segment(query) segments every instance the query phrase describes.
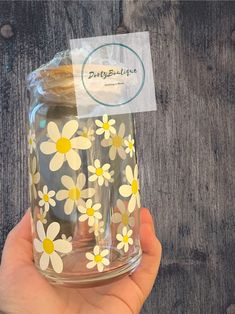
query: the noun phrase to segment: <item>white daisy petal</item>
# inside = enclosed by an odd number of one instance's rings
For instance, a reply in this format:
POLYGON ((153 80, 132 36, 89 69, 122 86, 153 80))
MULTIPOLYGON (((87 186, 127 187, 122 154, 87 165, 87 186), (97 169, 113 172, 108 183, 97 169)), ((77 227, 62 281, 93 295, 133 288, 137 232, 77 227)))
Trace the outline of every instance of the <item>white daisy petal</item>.
POLYGON ((104 171, 108 171, 106 170, 110 169, 110 164, 107 163, 103 165, 102 168, 104 171))
POLYGON ((105 114, 103 116, 103 122, 106 123, 108 122, 108 116, 109 115, 105 114))
POLYGON ((90 261, 92 262, 87 263, 86 267, 89 269, 93 268, 96 264, 95 261, 90 261))
POLYGON ((93 188, 87 188, 89 189, 85 189, 81 191, 81 197, 84 198, 89 198, 93 197, 95 193, 95 189, 93 188))
POLYGON ((124 148, 123 147, 119 147, 118 150, 117 150, 120 157, 120 158, 124 160, 126 158, 126 154, 124 148))
POLYGON ((44 270, 46 270, 48 268, 49 264, 49 255, 45 253, 43 253, 40 258, 39 264, 41 269, 44 270))
POLYGON ((66 158, 71 169, 72 168, 74 170, 78 170, 80 168, 81 164, 81 159, 78 153, 75 151, 71 149, 72 150, 69 150, 66 154, 66 158))
POLYGON ((47 126, 47 131, 48 135, 52 141, 57 142, 57 141, 61 136, 61 135, 57 126, 56 123, 52 122, 49 122, 47 126))
POLYGON ((57 204, 56 203, 53 199, 50 198, 49 200, 49 204, 53 207, 57 204))
POLYGON ((86 178, 84 174, 82 173, 81 172, 78 176, 77 180, 76 185, 79 189, 82 189, 84 187, 86 180, 86 178))
POLYGON ((89 252, 86 253, 86 258, 93 261, 94 259, 94 255, 89 252))
POLYGON ((43 253, 43 249, 42 242, 35 238, 33 242, 35 248, 37 252, 41 253, 42 251, 43 253))
POLYGON ((131 237, 129 240, 129 244, 132 245, 133 243, 133 239, 131 237))
POLYGON ((57 192, 56 195, 56 199, 60 201, 64 200, 64 199, 68 198, 68 190, 61 190, 57 192))
POLYGON ((94 182, 97 178, 98 177, 95 173, 94 175, 92 175, 87 179, 91 182, 94 182))
POLYGON ((40 149, 42 152, 43 153, 48 155, 56 152, 56 144, 54 142, 50 142, 46 141, 48 142, 42 142, 40 145, 40 149))
POLYGON ((58 234, 60 230, 60 226, 58 222, 53 222, 48 226, 47 230, 47 234, 46 232, 47 237, 51 240, 54 240, 55 238, 58 234))
POLYGON ((61 253, 68 253, 72 251, 72 244, 69 242, 65 240, 59 239, 54 241, 54 247, 55 251, 57 251, 61 253))
POLYGON ((126 210, 124 202, 122 200, 118 199, 117 202, 117 206, 121 213, 124 213, 126 210))
POLYGON ((104 268, 104 265, 102 263, 98 263, 97 266, 99 272, 102 272, 104 268))
POLYGON ((72 212, 74 208, 74 201, 69 198, 68 198, 65 203, 64 208, 65 214, 70 215, 72 212))
POLYGON ((53 268, 56 273, 61 273, 63 269, 63 263, 61 258, 56 252, 52 252, 54 253, 50 254, 50 258, 51 262, 53 268))
POLYGON ((114 213, 111 218, 111 221, 114 223, 120 223, 122 220, 122 215, 119 213, 114 213))
POLYGON ((109 254, 109 250, 107 249, 106 249, 102 250, 103 251, 99 254, 103 257, 104 257, 108 255, 109 254))
POLYGON ((93 173, 97 172, 96 171, 96 168, 90 165, 89 164, 88 169, 89 171, 93 173))
POLYGON ((114 146, 111 146, 110 150, 109 151, 109 156, 111 160, 114 160, 116 156, 117 150, 114 146))
POLYGON ((129 197, 132 193, 132 189, 130 185, 122 185, 119 189, 119 194, 120 192, 121 196, 125 197, 129 197))
POLYGON ((94 164, 96 168, 100 168, 100 162, 97 158, 94 162, 94 164))
POLYGON ((45 231, 43 225, 41 221, 37 221, 37 227, 36 225, 37 229, 37 233, 40 240, 43 241, 45 238, 45 231))
POLYGON ((126 177, 129 183, 131 184, 134 178, 133 175, 131 167, 128 165, 126 167, 126 177))
POLYGON ((101 135, 105 132, 103 128, 100 128, 96 130, 96 134, 99 135, 101 135))
POLYGON ((137 181, 138 177, 138 167, 139 166, 135 165, 134 172, 134 177, 137 181))
POLYGON ((91 145, 91 141, 87 138, 82 136, 81 136, 71 139, 72 148, 80 149, 85 150, 90 148, 92 144, 91 145))
POLYGON ((136 196, 137 204, 138 208, 142 207, 141 206, 140 200, 140 196, 139 191, 136 196))
POLYGON ((86 221, 88 219, 88 215, 84 214, 79 217, 79 221, 82 222, 86 221))
POLYGON ((103 185, 104 181, 104 180, 103 176, 99 176, 98 179, 98 183, 101 187, 103 185))
POLYGON ((93 251, 95 255, 98 255, 100 251, 100 249, 98 245, 95 246, 93 251))
POLYGON ((118 136, 119 136, 123 138, 125 133, 125 124, 123 123, 122 122, 119 129, 118 136))
MULTIPOLYGON (((124 244, 125 243, 122 242, 118 243, 117 248, 117 249, 121 250, 123 248, 124 244)), ((121 241, 121 240, 120 239, 120 241, 121 241)))
POLYGON ((116 237, 116 238, 118 241, 122 241, 123 240, 123 236, 121 234, 117 234, 116 237))
POLYGON ((45 184, 43 187, 43 193, 46 194, 48 193, 48 188, 45 184))
POLYGON ((102 261, 102 263, 106 266, 107 266, 111 263, 110 262, 107 258, 103 258, 102 261))
POLYGON ((136 197, 133 193, 132 195, 128 205, 128 209, 130 213, 133 212, 136 206, 136 197))
POLYGON ((78 128, 78 124, 77 120, 71 120, 67 122, 64 126, 62 132, 62 137, 64 137, 70 139, 76 132, 78 128))
POLYGON ((52 171, 56 171, 61 168, 64 162, 64 154, 62 154, 58 152, 52 157, 52 158, 49 165, 49 169, 52 171))
POLYGON ((55 196, 55 191, 49 191, 48 194, 49 197, 51 197, 55 196))
POLYGON ((73 188, 75 185, 73 180, 70 176, 64 175, 61 177, 61 182, 68 190, 73 188))

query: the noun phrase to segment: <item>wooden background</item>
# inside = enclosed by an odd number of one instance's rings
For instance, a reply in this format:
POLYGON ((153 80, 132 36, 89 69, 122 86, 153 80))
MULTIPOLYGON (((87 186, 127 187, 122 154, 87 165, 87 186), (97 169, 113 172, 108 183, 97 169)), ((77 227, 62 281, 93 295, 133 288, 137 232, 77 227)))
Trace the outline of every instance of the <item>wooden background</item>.
POLYGON ((25 87, 25 76, 32 70, 51 59, 55 53, 68 48, 70 38, 95 36, 125 32, 150 31, 152 55, 155 75, 156 96, 158 105, 157 112, 136 114, 139 164, 143 205, 151 208, 155 218, 158 235, 163 245, 163 257, 160 272, 151 294, 141 313, 166 314, 174 313, 187 314, 235 314, 235 246, 234 169, 235 143, 234 139, 235 129, 235 2, 217 1, 192 2, 140 1, 136 0, 118 1, 0 1, 0 169, 1 173, 0 200, 0 248, 2 248, 8 232, 19 220, 27 206, 27 164, 26 141, 27 109, 28 98, 25 87))

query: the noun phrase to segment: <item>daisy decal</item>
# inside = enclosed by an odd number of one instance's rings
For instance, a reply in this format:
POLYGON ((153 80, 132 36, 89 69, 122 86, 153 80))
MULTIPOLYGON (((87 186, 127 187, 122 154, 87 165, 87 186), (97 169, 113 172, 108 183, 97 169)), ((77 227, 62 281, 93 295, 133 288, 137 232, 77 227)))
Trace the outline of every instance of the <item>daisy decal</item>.
POLYGON ((79 135, 86 138, 90 140, 91 142, 95 140, 94 133, 94 129, 91 127, 87 127, 85 126, 81 129, 83 130, 80 130, 77 132, 78 134, 79 135))
POLYGON ((100 144, 104 147, 110 147, 109 152, 109 156, 111 160, 114 160, 116 157, 117 152, 121 159, 125 159, 126 158, 126 154, 123 145, 124 147, 124 142, 123 138, 125 133, 125 127, 124 123, 121 123, 119 130, 117 134, 111 134, 111 137, 107 139, 103 139, 100 144))
POLYGON ((86 253, 86 258, 91 261, 85 266, 89 269, 90 269, 96 266, 97 266, 98 271, 101 272, 104 270, 104 266, 108 266, 110 264, 109 259, 105 257, 105 256, 109 255, 109 251, 108 249, 100 250, 100 246, 96 245, 93 250, 93 254, 89 252, 86 253))
POLYGON ((47 131, 49 140, 41 143, 40 148, 42 152, 47 155, 55 154, 50 161, 49 168, 52 171, 56 171, 61 168, 66 159, 70 167, 74 170, 78 170, 81 165, 81 158, 76 150, 80 149, 85 150, 89 149, 91 146, 91 142, 88 138, 81 136, 76 137, 72 138, 73 135, 77 132, 78 126, 78 122, 75 120, 71 120, 66 123, 63 128, 61 133, 59 130, 57 124, 53 122, 49 122, 47 126, 47 131))
POLYGON ((66 199, 64 207, 65 214, 70 215, 76 205, 77 209, 79 205, 80 206, 85 207, 85 203, 84 198, 86 199, 92 197, 95 193, 95 189, 93 188, 83 189, 85 185, 86 181, 86 176, 82 173, 80 173, 75 181, 70 177, 65 175, 61 177, 61 181, 64 186, 66 189, 61 190, 56 193, 56 199, 60 201, 62 201, 66 199))
POLYGON ((115 124, 115 120, 113 119, 108 120, 108 116, 106 113, 103 117, 102 121, 100 120, 95 120, 96 125, 99 127, 96 131, 96 134, 99 135, 103 134, 104 132, 104 138, 108 140, 111 134, 116 134, 116 129, 112 126, 115 124))
POLYGON ((41 269, 46 270, 51 262, 52 267, 56 273, 61 273, 63 270, 63 264, 62 259, 59 253, 66 254, 72 251, 72 245, 69 241, 61 239, 55 240, 60 230, 60 226, 58 222, 52 222, 48 227, 46 233, 45 232, 44 227, 41 221, 37 221, 37 232, 39 239, 35 238, 33 242, 35 250, 39 253, 42 253, 39 263, 41 269))
POLYGON ((111 177, 109 172, 108 171, 110 167, 110 164, 107 163, 102 166, 101 165, 99 160, 97 158, 94 162, 94 166, 88 166, 88 170, 93 174, 87 179, 91 182, 96 181, 97 179, 99 186, 101 186, 103 185, 105 180, 110 180, 111 177))
POLYGON ((53 208, 56 204, 56 203, 52 197, 55 196, 55 191, 51 190, 52 191, 48 191, 48 188, 45 184, 42 191, 38 191, 38 194, 41 199, 39 202, 39 206, 43 207, 44 205, 44 209, 47 211, 49 210, 50 204, 53 208))
POLYGON ((39 220, 44 224, 48 223, 47 222, 47 219, 45 218, 47 213, 46 209, 44 212, 42 208, 40 208, 39 211, 39 213, 37 213, 37 219, 39 220))
POLYGON ((119 242, 116 248, 120 250, 124 248, 124 251, 125 253, 128 252, 129 248, 130 247, 128 246, 133 244, 133 238, 132 240, 131 236, 133 232, 132 230, 127 230, 127 227, 123 227, 121 234, 117 234, 116 237, 116 238, 119 242))
POLYGON ((32 161, 31 163, 31 167, 30 171, 31 169, 29 176, 29 182, 31 187, 32 187, 35 200, 37 197, 37 191, 35 185, 39 183, 40 178, 40 174, 37 170, 37 168, 36 157, 34 156, 32 161))
POLYGON ((135 220, 134 217, 130 216, 130 213, 126 207, 124 202, 122 200, 118 199, 117 202, 117 208, 119 212, 115 212, 111 217, 111 221, 116 224, 119 224, 118 228, 118 232, 119 231, 123 229, 123 227, 127 227, 127 229, 131 229, 135 224, 135 220))
POLYGON ((120 187, 119 190, 120 195, 124 197, 130 197, 131 195, 130 201, 129 199, 128 209, 130 213, 133 212, 137 203, 138 208, 140 208, 140 200, 139 187, 138 172, 138 168, 136 164, 134 170, 134 175, 131 168, 128 164, 126 167, 126 178, 129 184, 125 184, 120 187))
POLYGON ((29 128, 28 138, 27 136, 28 142, 28 146, 30 153, 31 155, 33 151, 36 147, 35 138, 35 132, 30 129, 29 128))
POLYGON ((100 236, 98 235, 104 232, 104 223, 103 221, 99 221, 99 220, 95 218, 95 221, 91 228, 89 228, 89 233, 94 233, 95 236, 100 236))
POLYGON ((126 138, 124 141, 124 143, 127 148, 125 150, 126 154, 130 154, 131 159, 133 156, 134 151, 135 153, 134 141, 135 140, 131 138, 131 135, 129 135, 127 140, 126 138))
POLYGON ((93 200, 89 199, 86 202, 85 207, 79 206, 78 207, 78 211, 83 214, 79 217, 79 221, 83 222, 84 221, 88 220, 88 225, 91 226, 94 224, 96 218, 97 219, 101 219, 102 217, 101 213, 99 211, 100 207, 101 209, 101 204, 99 203, 92 205, 92 201, 93 200))

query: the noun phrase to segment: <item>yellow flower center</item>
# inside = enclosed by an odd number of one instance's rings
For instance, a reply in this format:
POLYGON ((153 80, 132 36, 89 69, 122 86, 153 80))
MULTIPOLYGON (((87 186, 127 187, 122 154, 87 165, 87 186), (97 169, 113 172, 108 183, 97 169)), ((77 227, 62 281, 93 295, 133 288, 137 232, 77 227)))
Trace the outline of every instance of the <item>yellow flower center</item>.
POLYGON ((103 129, 105 130, 109 130, 110 126, 108 122, 104 122, 106 123, 103 123, 103 129))
POLYGON ((95 256, 94 259, 96 263, 98 263, 102 261, 103 257, 99 254, 95 256))
POLYGON ((93 216, 95 211, 93 208, 87 208, 86 213, 88 216, 93 216))
POLYGON ((83 131, 82 136, 84 137, 88 137, 88 133, 85 131, 83 131))
POLYGON ((129 144, 130 145, 128 145, 130 150, 134 149, 133 148, 133 145, 130 141, 129 144))
POLYGON ((122 138, 120 136, 116 135, 117 136, 114 136, 112 140, 113 142, 113 146, 118 147, 120 147, 122 144, 122 138))
POLYGON ((103 173, 103 169, 101 168, 97 168, 96 170, 96 174, 97 176, 101 176, 103 173))
POLYGON ((122 223, 125 225, 129 224, 128 223, 128 217, 127 213, 123 213, 122 216, 122 223))
POLYGON ((132 190, 133 194, 137 194, 138 190, 138 183, 136 179, 135 178, 132 182, 132 190))
POLYGON ((49 200, 49 198, 48 194, 44 194, 43 196, 43 200, 46 202, 50 201, 49 200))
POLYGON ((61 137, 56 143, 56 150, 60 153, 64 154, 68 152, 71 148, 71 141, 68 139, 64 137, 61 137))
POLYGON ((75 201, 79 199, 80 197, 81 192, 80 191, 78 188, 75 187, 71 189, 70 188, 68 196, 71 200, 75 201))
POLYGON ((32 145, 33 141, 31 137, 29 140, 29 144, 32 145))
POLYGON ((126 234, 124 237, 123 235, 123 241, 124 243, 128 243, 129 238, 126 234))
POLYGON ((45 252, 45 253, 50 254, 54 252, 54 245, 53 241, 47 238, 46 237, 43 241, 43 248, 45 252))

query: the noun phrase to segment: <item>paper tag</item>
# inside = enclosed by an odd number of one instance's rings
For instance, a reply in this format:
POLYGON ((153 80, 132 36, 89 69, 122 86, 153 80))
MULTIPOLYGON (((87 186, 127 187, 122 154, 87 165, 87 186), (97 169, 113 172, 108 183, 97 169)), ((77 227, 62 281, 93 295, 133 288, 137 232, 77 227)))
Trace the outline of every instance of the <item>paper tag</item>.
POLYGON ((100 116, 106 113, 110 115, 150 111, 156 110, 156 103, 154 83, 149 37, 149 32, 132 33, 76 39, 71 39, 70 43, 77 107, 79 117, 89 117, 100 116))

